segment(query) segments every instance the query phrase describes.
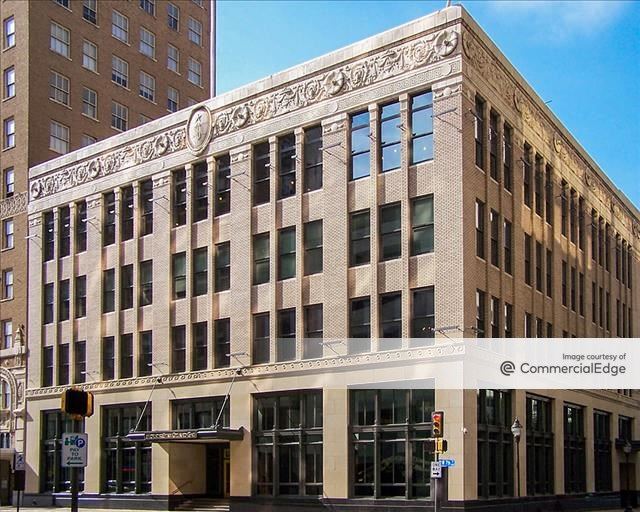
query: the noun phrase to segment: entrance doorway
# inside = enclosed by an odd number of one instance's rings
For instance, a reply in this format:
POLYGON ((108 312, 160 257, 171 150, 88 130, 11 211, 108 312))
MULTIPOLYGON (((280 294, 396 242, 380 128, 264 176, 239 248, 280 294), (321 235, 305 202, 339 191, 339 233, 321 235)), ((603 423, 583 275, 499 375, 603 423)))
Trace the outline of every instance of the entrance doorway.
POLYGON ((206 445, 206 469, 207 473, 206 478, 206 494, 208 497, 225 498, 230 496, 230 450, 229 443, 215 443, 206 445))
POLYGON ((624 463, 620 463, 619 467, 621 498, 621 506, 625 506, 629 504, 634 507, 638 507, 638 499, 636 487, 636 477, 635 464, 631 463, 628 464, 624 463))

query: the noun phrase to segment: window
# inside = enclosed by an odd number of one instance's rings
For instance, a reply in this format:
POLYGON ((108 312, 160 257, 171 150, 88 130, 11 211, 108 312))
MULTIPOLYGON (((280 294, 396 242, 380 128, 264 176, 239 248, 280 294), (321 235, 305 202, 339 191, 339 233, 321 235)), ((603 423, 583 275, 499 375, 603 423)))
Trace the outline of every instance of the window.
POLYGON ((43 292, 43 324, 49 324, 53 323, 54 319, 54 283, 48 283, 44 285, 43 292))
POLYGON ((4 28, 4 49, 8 49, 16 45, 16 41, 15 20, 13 16, 9 17, 3 21, 4 28))
POLYGON ((541 155, 535 154, 535 176, 534 180, 535 190, 535 211, 538 216, 543 216, 543 161, 541 155))
POLYGON ((305 275, 317 274, 323 272, 323 228, 322 219, 317 221, 309 222, 304 225, 304 248, 305 252, 304 261, 304 271, 305 275))
POLYGON ((411 329, 412 346, 421 346, 430 345, 433 343, 430 339, 434 338, 435 318, 434 291, 433 287, 412 290, 412 306, 411 329), (424 342, 418 339, 425 338, 424 342))
POLYGON ((188 73, 187 77, 190 82, 198 86, 202 86, 202 66, 200 62, 190 57, 189 56, 188 65, 188 73))
POLYGON ((172 293, 174 300, 181 299, 186 297, 186 252, 182 252, 172 255, 173 290, 172 293))
POLYGON ((209 202, 208 169, 206 161, 194 164, 192 173, 193 177, 193 195, 193 208, 192 212, 193 218, 193 222, 198 222, 207 219, 209 208, 209 202))
POLYGON ((427 92, 411 97, 411 164, 415 164, 433 159, 433 101, 432 92, 427 92))
POLYGON ((84 383, 86 380, 86 341, 76 341, 73 346, 74 352, 74 377, 73 379, 74 383, 84 383))
POLYGON ((192 42, 199 46, 203 45, 202 44, 202 24, 194 18, 190 17, 188 19, 188 39, 192 42))
POLYGON ((295 227, 291 227, 279 230, 279 241, 278 245, 279 249, 278 274, 278 279, 281 280, 292 278, 296 276, 296 238, 295 227))
POLYGON ((59 245, 59 258, 67 257, 70 253, 70 208, 67 206, 59 208, 58 221, 59 245))
POLYGON ((484 136, 485 113, 485 103, 483 99, 476 95, 475 100, 474 126, 475 130, 475 162, 477 167, 484 170, 485 134, 484 136))
POLYGON ((53 260, 55 256, 55 237, 54 226, 55 224, 53 211, 44 212, 42 225, 44 246, 43 255, 44 262, 53 260))
POLYGON ((288 361, 296 359, 296 313, 295 308, 291 308, 278 311, 277 324, 276 357, 276 361, 288 361))
POLYGON ((500 177, 498 165, 498 141, 499 137, 498 132, 498 114, 492 110, 490 111, 489 136, 489 154, 490 174, 491 178, 500 183, 500 177))
POLYGON ((231 171, 230 164, 230 158, 228 154, 220 156, 216 160, 216 178, 215 182, 216 198, 214 206, 214 216, 224 215, 230 211, 230 197, 231 180, 230 175, 231 171))
POLYGON ((153 348, 152 331, 144 331, 140 333, 140 343, 138 365, 138 376, 148 376, 152 374, 153 356, 153 348))
POLYGON ((119 131, 127 131, 128 115, 128 108, 122 104, 112 101, 111 127, 119 131))
POLYGON ((321 358, 323 354, 323 347, 322 343, 323 333, 323 304, 316 304, 304 307, 304 338, 303 359, 321 358))
POLYGON ((173 187, 173 207, 172 211, 173 225, 174 227, 181 226, 186 224, 187 197, 186 180, 186 172, 184 169, 180 169, 172 173, 173 187))
POLYGON ((151 493, 152 466, 151 447, 151 442, 133 442, 128 440, 127 436, 132 430, 145 431, 151 430, 152 421, 151 408, 142 405, 128 404, 124 406, 111 406, 103 408, 102 419, 102 451, 104 459, 103 488, 106 493, 151 493))
POLYGON ((526 400, 526 469, 527 495, 543 495, 554 494, 554 450, 553 445, 554 435, 552 427, 552 402, 546 398, 529 396, 526 400))
POLYGON ((295 195, 296 191, 296 156, 295 135, 292 133, 278 138, 279 175, 278 199, 281 199, 295 195))
POLYGON ((112 14, 112 36, 122 41, 123 42, 128 43, 128 36, 129 22, 128 18, 117 11, 113 9, 112 14))
POLYGON ((15 121, 13 117, 11 117, 4 120, 3 125, 4 130, 3 148, 7 149, 15 147, 15 121))
POLYGON ((270 280, 270 245, 269 232, 253 236, 253 283, 254 285, 266 283, 270 280))
POLYGON ((512 223, 505 219, 503 226, 503 239, 504 261, 504 269, 506 273, 512 275, 513 259, 513 246, 512 227, 512 223))
POLYGON ((7 270, 3 270, 2 275, 2 300, 8 300, 13 299, 14 295, 14 277, 12 268, 7 270))
POLYGON ((52 22, 50 26, 50 49, 55 52, 65 57, 70 58, 70 31, 64 27, 56 23, 52 22))
POLYGON ((228 318, 215 320, 214 324, 215 344, 214 348, 215 362, 215 367, 217 368, 230 366, 231 341, 230 330, 230 319, 228 318))
POLYGON ((480 290, 476 290, 476 336, 479 338, 484 338, 486 334, 485 332, 486 310, 486 296, 485 292, 480 290))
POLYGON ((401 348, 402 326, 402 297, 401 292, 384 294, 380 296, 379 306, 380 310, 379 335, 381 339, 388 338, 393 339, 393 341, 380 340, 380 350, 397 349, 401 348))
POLYGON ((167 21, 168 27, 176 31, 180 30, 179 29, 179 17, 180 12, 178 7, 172 3, 167 3, 167 21))
POLYGON ((2 338, 2 343, 0 347, 2 349, 7 349, 12 348, 13 344, 13 335, 12 320, 3 320, 1 323, 2 330, 1 334, 2 338))
MULTIPOLYGON (((64 433, 84 432, 84 422, 73 420, 67 415, 59 411, 43 411, 41 416, 42 434, 40 448, 40 458, 42 465, 41 469, 43 477, 41 481, 41 491, 59 493, 64 492, 68 493, 71 488, 71 473, 69 469, 62 467, 62 438, 64 433)), ((79 489, 84 489, 84 467, 78 474, 79 489)))
POLYGON ((230 413, 229 400, 225 401, 223 397, 205 397, 207 398, 172 400, 171 402, 172 406, 173 428, 177 430, 208 429, 222 427, 228 428, 230 424, 230 413))
POLYGON ((359 211, 350 215, 350 266, 355 266, 370 263, 370 217, 369 210, 359 211))
POLYGON ((254 459, 257 465, 256 484, 257 495, 268 496, 293 495, 322 496, 323 465, 322 400, 322 391, 306 391, 256 397, 255 408, 256 427, 253 441, 254 459))
POLYGON ((3 76, 4 80, 4 98, 6 99, 14 97, 16 92, 15 71, 15 67, 11 66, 5 70, 3 76))
POLYGON ((139 95, 144 98, 152 102, 156 101, 155 100, 155 78, 143 71, 140 71, 140 80, 139 95))
POLYGON ((155 0, 139 0, 139 4, 140 8, 144 10, 144 11, 153 16, 155 15, 155 0))
POLYGON ((371 318, 370 297, 363 297, 350 300, 349 332, 348 349, 349 354, 369 352, 371 349, 371 318))
POLYGON ((59 281, 58 300, 58 321, 60 322, 65 321, 69 319, 70 307, 70 283, 68 279, 59 281))
POLYGON ((401 142, 402 126, 400 123, 400 102, 394 102, 394 103, 383 106, 381 110, 380 127, 380 133, 381 141, 380 145, 381 161, 381 171, 386 172, 400 168, 401 160, 401 142))
POLYGON ((304 158, 305 162, 304 169, 304 191, 308 192, 322 188, 323 182, 322 131, 322 126, 317 126, 306 129, 304 133, 304 158))
POLYGON ((253 206, 269 202, 270 198, 270 149, 268 141, 254 146, 253 151, 253 206))
POLYGON ((66 77, 54 71, 51 71, 49 77, 49 98, 54 101, 61 103, 68 106, 69 104, 69 79, 66 77))
POLYGON ((618 433, 617 438, 627 441, 632 441, 633 439, 632 430, 633 432, 633 418, 620 415, 618 417, 618 433))
POLYGON ((546 253, 546 292, 547 296, 551 298, 553 295, 553 252, 547 248, 546 253))
POLYGON ((2 222, 3 226, 3 232, 2 249, 10 249, 14 248, 15 239, 14 238, 15 234, 14 229, 14 223, 13 219, 7 219, 2 222))
POLYGON ((531 235, 525 233, 524 238, 524 265, 525 283, 532 286, 532 240, 531 235))
POLYGON ((69 373, 70 369, 69 366, 70 362, 69 345, 68 343, 58 344, 58 385, 65 385, 69 384, 69 373))
POLYGON ((84 68, 88 69, 97 73, 98 69, 97 68, 98 50, 96 45, 88 41, 84 40, 83 42, 82 65, 84 68))
POLYGON ((545 168, 545 213, 546 221, 549 225, 553 225, 554 208, 554 204, 555 194, 553 180, 553 169, 548 163, 545 168))
POLYGON ((171 112, 176 112, 179 108, 179 94, 178 90, 172 87, 168 87, 167 100, 167 109, 171 112))
POLYGON ((153 59, 155 58, 155 35, 151 32, 143 27, 140 27, 140 38, 139 49, 140 53, 149 57, 153 59))
POLYGON ((112 81, 121 86, 127 88, 128 86, 128 62, 114 55, 112 57, 112 81))
POLYGON ((108 192, 103 195, 103 223, 102 228, 103 246, 107 246, 115 243, 116 237, 116 201, 115 192, 108 192))
POLYGON ((532 198, 532 164, 533 166, 532 157, 532 150, 531 146, 526 143, 524 145, 524 159, 522 160, 523 166, 523 196, 524 204, 530 208, 531 208, 532 198))
POLYGON ((93 90, 85 87, 83 88, 82 107, 82 113, 93 119, 97 119, 97 93, 93 90))
POLYGON ((562 305, 568 308, 568 266, 566 261, 562 261, 562 305))
POLYGON ((154 203, 153 194, 153 184, 151 178, 140 183, 140 211, 141 215, 140 224, 140 235, 145 236, 153 233, 153 207, 154 203))
POLYGON ((353 390, 349 392, 351 442, 349 447, 351 466, 351 491, 355 497, 391 498, 428 498, 431 494, 430 466, 434 455, 429 451, 427 439, 431 436, 431 414, 434 409, 434 390, 385 389, 381 390, 353 390))
POLYGON ((215 249, 215 291, 219 292, 231 289, 230 288, 230 242, 226 242, 222 243, 216 244, 215 249))
POLYGON ((412 200, 412 227, 411 250, 411 255, 415 255, 434 252, 434 225, 433 202, 433 196, 426 196, 418 198, 412 200))
POLYGON ((74 314, 75 318, 82 318, 86 316, 86 309, 87 289, 86 276, 85 275, 81 276, 75 276, 74 295, 74 314))
POLYGON ((500 216, 493 208, 490 212, 490 248, 491 252, 490 256, 492 265, 496 267, 500 268, 499 238, 500 228, 500 216))
POLYGON ((80 253, 86 251, 87 247, 87 204, 85 200, 76 204, 75 231, 76 253, 80 253))
MULTIPOLYGON (((192 370, 197 371, 206 369, 208 366, 208 334, 207 330, 208 326, 207 322, 199 322, 193 324, 192 329, 193 329, 192 336, 193 342, 192 365, 192 370)), ((205 426, 206 427, 210 427, 212 423, 205 426)))
POLYGON ((569 211, 568 204, 568 186, 566 181, 562 179, 561 186, 561 225, 562 235, 567 236, 568 234, 569 211))
POLYGON ((93 24, 97 24, 97 0, 83 0, 83 15, 82 13, 83 18, 93 24))
POLYGON ((179 50, 171 44, 168 44, 167 57, 167 66, 169 70, 179 73, 179 50))
POLYGON ((510 304, 505 302, 504 307, 504 338, 512 338, 514 333, 513 328, 513 306, 510 304))
POLYGON ((476 213, 475 217, 476 227, 476 255, 481 258, 485 259, 485 205, 481 200, 476 200, 476 213))
POLYGON ((121 222, 120 226, 121 232, 121 240, 124 241, 129 240, 133 238, 134 208, 133 186, 128 186, 121 189, 120 214, 120 218, 121 222))
POLYGON ((540 242, 536 242, 535 247, 535 273, 536 287, 537 291, 542 292, 544 287, 543 274, 543 267, 544 263, 543 258, 543 247, 540 242))
POLYGON ((501 337, 500 324, 501 309, 500 306, 500 299, 495 297, 491 297, 490 309, 491 331, 491 337, 496 338, 501 337))
POLYGON ((611 414, 600 411, 594 411, 593 415, 594 435, 594 456, 595 478, 595 492, 606 492, 612 490, 612 459, 611 436, 611 414))
POLYGON ((571 285, 570 293, 570 297, 571 309, 575 312, 577 308, 576 294, 577 282, 577 273, 575 267, 571 267, 571 280, 570 287, 571 285))
POLYGON ((171 358, 171 373, 180 373, 186 371, 186 338, 185 325, 180 326, 175 326, 171 328, 172 357, 171 358))
POLYGON ((54 367, 53 346, 48 346, 42 348, 42 387, 48 387, 53 386, 54 380, 54 367))
POLYGON ((139 270, 140 293, 139 300, 139 306, 145 306, 153 303, 153 260, 147 260, 140 263, 139 270))
POLYGON ((401 255, 401 206, 398 202, 394 204, 381 207, 380 212, 380 245, 381 243, 380 258, 383 261, 399 258, 401 255))
POLYGON ((121 267, 120 278, 120 307, 122 311, 133 307, 134 291, 133 264, 129 264, 121 267))
POLYGON ((113 269, 103 270, 102 289, 102 313, 114 312, 115 308, 115 270, 113 269))
POLYGON ((576 244, 577 230, 577 208, 576 193, 575 189, 571 188, 570 191, 570 204, 569 208, 570 220, 570 239, 572 243, 576 244))
POLYGON ((513 151, 512 147, 513 133, 512 127, 505 123, 503 127, 503 183, 505 190, 510 191, 512 190, 513 178, 513 151))
POLYGON ((193 249, 193 282, 192 284, 193 288, 192 292, 193 296, 206 295, 208 288, 208 247, 193 249))
POLYGON ((252 362, 256 364, 266 363, 270 361, 270 314, 267 312, 253 315, 253 339, 252 362))
POLYGON ((63 154, 67 153, 69 150, 69 127, 55 121, 51 121, 50 128, 49 149, 58 153, 63 154))
POLYGON ((15 174, 13 166, 3 170, 3 198, 7 199, 8 198, 13 197, 15 190, 15 174))
POLYGON ((68 9, 70 9, 70 4, 69 6, 70 0, 54 0, 55 2, 64 7, 68 9))
POLYGON ((579 314, 584 317, 584 306, 585 286, 584 275, 581 271, 579 274, 578 287, 579 285, 579 314))
POLYGON ((370 174, 370 146, 371 142, 370 135, 370 115, 368 111, 352 114, 350 119, 351 143, 350 175, 349 179, 354 180, 369 176, 370 174))

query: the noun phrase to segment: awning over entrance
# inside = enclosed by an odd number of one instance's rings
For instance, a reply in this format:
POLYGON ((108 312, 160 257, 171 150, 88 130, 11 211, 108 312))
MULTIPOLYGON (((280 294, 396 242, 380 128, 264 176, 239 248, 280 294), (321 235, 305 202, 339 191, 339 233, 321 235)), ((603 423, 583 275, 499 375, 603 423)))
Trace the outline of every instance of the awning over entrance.
POLYGON ((131 432, 126 436, 128 440, 138 442, 167 443, 201 443, 199 444, 232 441, 239 441, 243 439, 245 431, 243 427, 236 429, 230 429, 226 428, 220 429, 171 430, 159 431, 131 432))

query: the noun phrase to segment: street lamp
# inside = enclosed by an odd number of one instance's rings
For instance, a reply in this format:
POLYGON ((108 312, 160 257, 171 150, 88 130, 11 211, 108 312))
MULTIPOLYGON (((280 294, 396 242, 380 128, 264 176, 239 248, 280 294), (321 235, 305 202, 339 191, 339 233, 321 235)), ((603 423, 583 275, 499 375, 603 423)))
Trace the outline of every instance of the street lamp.
POLYGON ((625 453, 626 459, 626 503, 625 512, 633 512, 631 497, 630 482, 630 470, 629 457, 633 450, 633 447, 627 439, 623 448, 623 452, 625 453))
POLYGON ((516 417, 512 426, 511 427, 511 431, 513 435, 516 445, 516 462, 517 484, 517 497, 520 498, 521 496, 521 490, 520 467, 520 458, 519 445, 520 441, 523 431, 523 427, 518 418, 516 417))

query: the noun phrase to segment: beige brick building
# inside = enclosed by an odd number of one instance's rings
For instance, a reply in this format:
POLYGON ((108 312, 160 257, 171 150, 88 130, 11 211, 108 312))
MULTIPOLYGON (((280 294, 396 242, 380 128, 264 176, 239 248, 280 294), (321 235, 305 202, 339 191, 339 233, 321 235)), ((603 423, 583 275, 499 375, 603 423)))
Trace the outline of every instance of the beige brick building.
POLYGON ((89 436, 90 460, 82 479, 85 504, 127 508, 168 508, 197 497, 230 498, 231 510, 301 510, 313 505, 338 510, 429 510, 433 503, 427 446, 433 409, 445 410, 449 456, 457 461, 441 488, 444 510, 513 510, 518 499, 511 422, 518 416, 526 426, 520 449, 521 494, 532 510, 612 508, 623 484, 637 479, 637 453, 626 466, 622 446, 629 441, 638 449, 638 397, 628 390, 559 391, 451 390, 436 379, 434 391, 423 384, 446 359, 450 338, 480 335, 500 337, 632 337, 637 331, 640 212, 622 195, 461 7, 451 7, 162 119, 32 168, 29 177, 29 318, 27 394, 27 503, 65 503, 68 475, 59 468, 61 433, 83 427, 89 436), (95 393, 96 413, 81 425, 66 421, 58 412, 60 392, 75 383, 95 393), (60 215, 71 218, 69 233, 57 229, 60 215), (57 246, 69 243, 71 256, 59 258, 57 246), (401 380, 397 390, 375 389, 401 380))
MULTIPOLYGON (((101 0, 44 0, 38 1, 6 0, 0 3, 1 35, 0 69, 2 86, 0 130, 2 137, 0 160, 0 269, 3 285, 0 297, 0 383, 7 391, 0 415, 0 504, 8 504, 13 453, 23 451, 24 377, 24 341, 27 334, 27 192, 29 167, 59 156, 211 97, 213 89, 210 73, 213 3, 208 0, 187 1, 139 0, 126 2, 101 0)), ((69 219, 59 218, 60 226, 69 226, 69 219)))

